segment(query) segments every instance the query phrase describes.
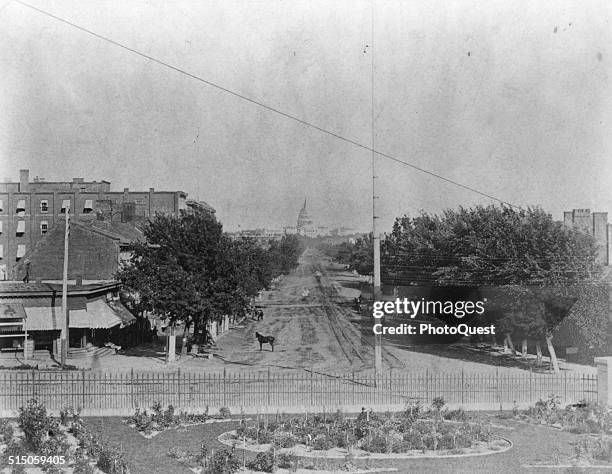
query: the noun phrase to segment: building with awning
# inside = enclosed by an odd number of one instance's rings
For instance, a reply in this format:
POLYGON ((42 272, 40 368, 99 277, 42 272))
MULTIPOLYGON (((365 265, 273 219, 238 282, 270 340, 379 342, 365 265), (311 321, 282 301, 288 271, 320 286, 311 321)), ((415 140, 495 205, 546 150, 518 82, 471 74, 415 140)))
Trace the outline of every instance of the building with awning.
MULTIPOLYGON (((23 352, 25 359, 35 358, 36 354, 48 357, 50 353, 57 354, 60 346, 60 334, 63 323, 62 310, 62 289, 59 283, 28 283, 9 281, 0 282, 0 354, 23 352)), ((69 285, 67 295, 68 310, 69 344, 70 348, 84 348, 95 344, 102 345, 109 341, 113 330, 124 328, 134 323, 136 319, 120 302, 118 296, 119 282, 113 281, 85 282, 77 281, 69 285)))

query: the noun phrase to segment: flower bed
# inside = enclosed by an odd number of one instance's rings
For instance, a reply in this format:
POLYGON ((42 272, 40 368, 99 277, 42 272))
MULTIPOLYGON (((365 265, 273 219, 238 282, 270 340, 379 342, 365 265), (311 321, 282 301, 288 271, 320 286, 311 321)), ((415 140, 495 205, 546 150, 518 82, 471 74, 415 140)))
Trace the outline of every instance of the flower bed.
POLYGON ((0 419, 0 455, 4 465, 10 466, 12 473, 25 472, 25 468, 40 467, 44 472, 55 473, 61 472, 65 468, 72 468, 75 474, 90 474, 102 472, 113 474, 128 474, 129 472, 123 453, 115 447, 105 446, 97 436, 87 430, 78 412, 68 408, 62 411, 59 419, 48 416, 45 407, 33 398, 20 411, 17 423, 0 419))
POLYGON ((541 400, 526 410, 514 410, 510 416, 500 415, 502 417, 543 425, 547 425, 577 434, 602 434, 607 435, 612 434, 612 409, 598 404, 582 402, 562 407, 558 397, 550 395, 547 400, 541 400))
POLYGON ((137 408, 134 414, 124 419, 123 422, 129 426, 136 429, 140 434, 149 439, 166 430, 187 426, 207 423, 224 422, 233 421, 228 417, 232 416, 230 410, 224 407, 220 409, 218 415, 208 415, 208 406, 203 414, 189 414, 185 412, 176 413, 174 408, 171 404, 164 410, 160 403, 156 403, 151 408, 151 412, 137 408))
POLYGON ((381 415, 363 410, 357 418, 347 418, 340 411, 333 414, 304 415, 299 417, 283 416, 273 421, 263 421, 250 425, 243 421, 237 430, 225 433, 219 437, 219 441, 227 445, 254 451, 266 452, 271 448, 283 454, 289 453, 302 457, 325 456, 329 458, 343 458, 347 456, 378 458, 399 457, 448 456, 488 454, 509 449, 511 443, 492 434, 489 428, 478 423, 463 421, 448 421, 447 417, 468 420, 463 411, 454 413, 442 410, 443 403, 428 409, 415 404, 399 415, 381 415))

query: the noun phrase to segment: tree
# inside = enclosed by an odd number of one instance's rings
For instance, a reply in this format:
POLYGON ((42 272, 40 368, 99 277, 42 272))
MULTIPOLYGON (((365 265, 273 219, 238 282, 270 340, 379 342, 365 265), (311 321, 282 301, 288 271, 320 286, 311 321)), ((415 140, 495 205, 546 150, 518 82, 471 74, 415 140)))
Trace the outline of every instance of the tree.
POLYGON ((209 212, 197 211, 179 216, 157 215, 147 223, 144 229, 145 243, 133 243, 131 259, 120 272, 118 277, 123 283, 128 305, 140 312, 149 311, 168 320, 173 334, 175 325, 181 321, 185 326, 181 353, 187 354, 187 334, 192 323, 196 335, 210 320, 217 320, 226 315, 244 315, 253 297, 261 290, 268 287, 275 273, 287 272, 296 265, 301 251, 300 241, 294 236, 286 236, 267 250, 263 249, 252 240, 233 240, 222 231, 222 226, 209 212))
POLYGON ((414 283, 453 286, 493 286, 497 288, 497 308, 500 312, 499 327, 505 332, 506 342, 512 345, 512 334, 522 335, 525 348, 527 336, 546 340, 554 369, 559 370, 552 343, 552 331, 567 314, 577 296, 582 284, 594 279, 600 270, 595 262, 597 248, 593 237, 555 221, 540 208, 518 210, 508 207, 478 206, 470 209, 446 210, 440 216, 423 213, 415 218, 403 217, 396 220, 392 231, 383 244, 384 277, 409 284, 414 283))

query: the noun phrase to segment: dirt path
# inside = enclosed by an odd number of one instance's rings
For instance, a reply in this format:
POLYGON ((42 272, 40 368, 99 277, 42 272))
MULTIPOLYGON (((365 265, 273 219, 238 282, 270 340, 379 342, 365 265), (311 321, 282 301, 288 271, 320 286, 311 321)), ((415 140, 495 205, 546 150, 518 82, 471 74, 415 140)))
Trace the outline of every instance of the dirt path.
POLYGON ((315 271, 324 271, 319 254, 308 249, 300 259, 299 266, 289 275, 283 276, 275 289, 265 293, 262 303, 265 316, 263 321, 257 322, 248 321, 244 329, 232 332, 220 340, 217 354, 229 363, 262 366, 306 368, 329 371, 342 370, 359 371, 373 368, 373 347, 362 343, 360 333, 350 321, 346 312, 337 304, 340 298, 331 279, 323 277, 319 283, 315 276, 315 271), (261 352, 255 337, 256 331, 266 335, 274 336, 276 340, 274 353, 267 344, 261 352), (305 297, 301 296, 306 289, 309 294, 305 297))

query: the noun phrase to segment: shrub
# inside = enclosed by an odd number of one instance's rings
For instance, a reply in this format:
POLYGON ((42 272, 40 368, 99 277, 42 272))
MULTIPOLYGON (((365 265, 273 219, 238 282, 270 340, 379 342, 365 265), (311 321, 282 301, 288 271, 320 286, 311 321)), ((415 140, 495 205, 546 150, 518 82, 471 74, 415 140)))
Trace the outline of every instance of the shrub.
POLYGON ((50 432, 58 430, 57 422, 48 416, 45 406, 34 399, 32 399, 27 402, 26 406, 19 409, 19 416, 18 418, 19 426, 23 429, 27 446, 34 452, 38 453, 50 432))
POLYGON ((266 452, 261 452, 257 454, 254 460, 249 463, 247 467, 252 470, 273 473, 276 467, 275 464, 275 460, 274 451, 271 449, 266 452))
POLYGON ((296 436, 290 432, 286 431, 282 431, 274 434, 273 445, 278 448, 290 448, 298 444, 298 440, 296 436))
POLYGON ((285 468, 289 469, 293 468, 297 468, 297 466, 299 459, 298 457, 292 454, 288 453, 280 453, 276 458, 277 464, 279 468, 285 468))
POLYGON ((225 449, 221 449, 214 454, 211 460, 210 465, 206 472, 212 474, 232 474, 240 470, 241 464, 233 450, 225 449))
POLYGON ((219 409, 219 414, 221 418, 228 418, 231 416, 231 412, 229 408, 225 407, 223 407, 219 409))
POLYGON ((57 433, 53 436, 51 436, 42 443, 38 452, 37 453, 44 456, 57 456, 66 455, 70 448, 70 444, 69 443, 63 434, 57 433))
POLYGON ((443 418, 447 420, 460 421, 465 421, 469 418, 465 411, 461 408, 454 410, 450 410, 443 413, 443 418))
POLYGON ((80 416, 81 408, 75 409, 69 406, 68 406, 61 410, 60 411, 60 423, 66 427, 70 427, 74 423, 82 423, 80 416))
POLYGON ((73 467, 74 469, 73 474, 95 474, 95 468, 91 464, 88 458, 84 456, 78 456, 76 459, 73 467))
POLYGON ((13 437, 14 431, 13 426, 6 420, 0 420, 0 442, 6 443, 6 444, 10 443, 13 437))
POLYGON ((312 445, 313 449, 318 450, 327 450, 332 448, 333 447, 331 441, 327 435, 323 434, 320 434, 315 437, 312 445))
POLYGON ((119 448, 113 447, 103 447, 100 452, 97 464, 97 467, 108 474, 128 474, 129 470, 123 453, 119 448))
POLYGON ((432 408, 436 411, 440 411, 446 404, 446 400, 442 397, 437 397, 433 399, 432 404, 432 408))

